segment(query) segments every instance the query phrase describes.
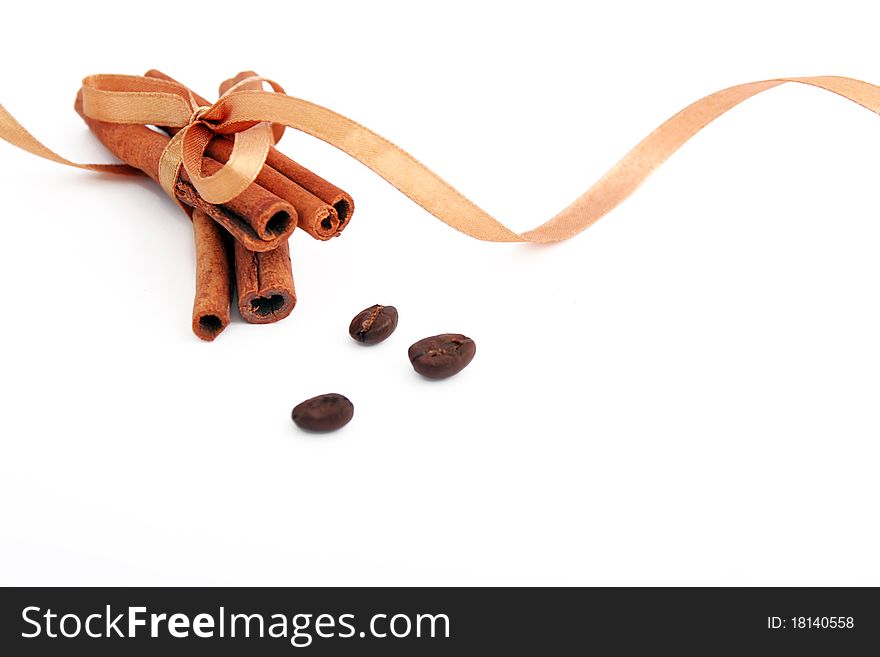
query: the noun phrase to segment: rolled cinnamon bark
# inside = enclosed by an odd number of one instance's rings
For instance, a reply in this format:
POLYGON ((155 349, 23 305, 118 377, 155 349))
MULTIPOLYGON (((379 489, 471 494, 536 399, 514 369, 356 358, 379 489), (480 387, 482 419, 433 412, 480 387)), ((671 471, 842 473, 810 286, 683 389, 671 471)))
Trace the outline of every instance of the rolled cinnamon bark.
MULTIPOLYGON (((297 213, 299 227, 316 239, 327 240, 337 235, 339 231, 339 220, 333 207, 324 202, 269 166, 264 166, 254 182, 292 204, 297 213)), ((233 145, 229 139, 215 138, 210 143, 206 151, 210 157, 222 163, 228 162, 233 145)))
POLYGON ((337 213, 338 221, 337 235, 347 226, 354 211, 354 202, 351 196, 331 183, 284 155, 275 148, 271 148, 268 154, 266 163, 281 174, 293 181, 326 203, 332 206, 337 213))
MULTIPOLYGON (((183 203, 206 213, 251 250, 262 251, 274 249, 286 241, 296 226, 297 216, 294 206, 254 182, 236 198, 222 205, 210 204, 203 200, 192 185, 185 171, 181 170, 181 175, 176 184, 176 196, 183 203)), ((160 158, 169 138, 145 126, 99 122, 85 116, 82 110, 82 96, 78 93, 75 105, 76 110, 98 138, 113 154, 124 162, 141 170, 157 182, 160 158)), ((202 165, 203 172, 210 175, 217 171, 221 164, 209 158, 204 158, 202 165)))
MULTIPOLYGON (((345 192, 292 160, 273 147, 270 151, 258 183, 292 204, 297 209, 300 227, 317 239, 326 240, 339 234, 347 224, 354 210, 354 200, 345 192)), ((225 163, 232 152, 232 140, 220 135, 212 141, 207 150, 208 156, 225 163)), ((256 75, 251 72, 245 72, 221 84, 221 94, 238 81, 256 75)), ((157 70, 149 70, 144 76, 176 82, 173 78, 157 70)), ((210 105, 208 101, 194 92, 190 92, 198 103, 210 105)))
POLYGON ((196 336, 205 341, 213 341, 225 328, 229 322, 232 272, 229 252, 223 231, 217 223, 201 210, 194 210, 192 214, 196 260, 196 285, 192 318, 192 329, 196 336))
POLYGON ((288 242, 285 242, 276 249, 268 252, 252 252, 245 248, 237 241, 234 245, 234 258, 239 312, 246 322, 261 324, 271 323, 289 316, 296 303, 296 295, 294 286, 288 242))
MULTIPOLYGON (((291 202, 297 210, 299 219, 298 225, 315 239, 326 240, 340 234, 340 221, 336 210, 328 204, 287 177, 279 173, 269 165, 264 165, 260 175, 266 180, 260 183, 291 202)), ((214 139, 212 151, 220 161, 227 161, 231 154, 233 145, 230 139, 214 139)), ((223 82, 220 87, 221 95, 243 77, 223 82)), ((258 82, 245 83, 244 88, 262 90, 262 84, 258 82)))
MULTIPOLYGON (((343 230, 354 211, 354 203, 352 198, 345 192, 286 156, 276 149, 271 148, 267 158, 267 164, 317 197, 334 208, 339 219, 339 231, 343 230)), ((243 71, 234 77, 222 83, 220 87, 221 94, 245 78, 258 76, 254 71, 243 71)))

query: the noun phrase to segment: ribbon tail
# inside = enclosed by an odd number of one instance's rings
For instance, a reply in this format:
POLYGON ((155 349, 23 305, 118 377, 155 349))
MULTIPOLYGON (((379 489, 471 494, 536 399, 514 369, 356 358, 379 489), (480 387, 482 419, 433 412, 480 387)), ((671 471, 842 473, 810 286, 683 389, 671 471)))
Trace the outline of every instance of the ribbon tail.
POLYGON ((483 210, 410 154, 388 140, 356 122, 329 109, 289 96, 259 92, 241 92, 235 96, 231 120, 260 120, 283 124, 313 136, 337 148, 365 165, 427 211, 451 227, 476 239, 497 242, 524 242, 547 243, 565 240, 586 229, 613 209, 634 192, 645 179, 698 132, 729 110, 751 97, 785 83, 800 83, 832 92, 875 112, 880 112, 880 87, 850 78, 830 76, 784 78, 748 83, 728 88, 700 99, 669 119, 629 152, 597 182, 563 211, 537 228, 523 233, 515 232, 483 210))
POLYGON ((74 162, 62 157, 44 145, 34 137, 19 123, 13 117, 4 107, 0 104, 0 137, 11 144, 32 154, 57 163, 76 168, 100 172, 127 175, 142 175, 141 171, 122 164, 83 164, 74 162))

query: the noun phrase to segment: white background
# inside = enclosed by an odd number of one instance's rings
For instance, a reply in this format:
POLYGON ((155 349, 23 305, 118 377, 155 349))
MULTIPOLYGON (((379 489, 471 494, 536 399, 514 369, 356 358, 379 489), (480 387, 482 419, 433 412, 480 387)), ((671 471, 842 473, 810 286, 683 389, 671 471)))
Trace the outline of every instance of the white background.
MULTIPOLYGON (((359 164, 320 142, 289 132, 281 149, 351 192, 358 207, 349 231, 329 244, 295 233, 292 246, 299 303, 292 316, 275 326, 250 326, 236 319, 214 344, 201 343, 189 332, 194 266, 190 224, 152 183, 69 170, 0 144, 3 256, 0 260, 3 400, 0 433, 0 584, 467 585, 880 585, 878 509, 880 438, 879 117, 829 93, 788 85, 750 100, 702 132, 617 210, 574 240, 551 248, 479 243, 445 227, 359 164), (477 340, 478 356, 460 376, 436 384, 411 371, 405 349, 418 338, 445 331, 464 332, 477 340), (348 395, 357 407, 353 422, 335 435, 305 435, 289 421, 290 408, 304 398, 331 390, 348 395), (361 348, 346 335, 351 316, 374 302, 398 306, 401 325, 390 340, 374 348, 361 348)), ((148 3, 14 3, 5 9, 1 53, 4 105, 50 147, 82 162, 111 160, 71 109, 80 78, 98 72, 139 74, 156 66, 210 97, 221 80, 247 67, 282 82, 289 93, 334 108, 397 142, 511 227, 531 229, 568 204, 639 140, 686 103, 731 84, 784 75, 840 74, 880 82, 875 2, 742 2, 724 9, 709 3, 298 3, 205 5, 155 1, 148 3)))

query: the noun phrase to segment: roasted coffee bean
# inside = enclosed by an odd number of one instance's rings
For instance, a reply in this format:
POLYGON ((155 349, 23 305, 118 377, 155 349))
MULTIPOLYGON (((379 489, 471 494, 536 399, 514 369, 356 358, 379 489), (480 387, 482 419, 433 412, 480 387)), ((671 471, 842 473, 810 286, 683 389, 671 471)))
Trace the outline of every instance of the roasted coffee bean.
POLYGON ((353 339, 367 345, 377 344, 390 336, 396 328, 398 323, 398 310, 392 306, 383 306, 377 304, 358 313, 353 319, 349 328, 349 333, 353 339))
POLYGON ((422 339, 410 347, 408 353, 409 358, 416 372, 426 377, 434 379, 443 379, 458 373, 468 365, 474 357, 476 349, 475 343, 472 339, 460 334, 443 334, 422 339))
POLYGON ((332 393, 318 396, 304 401, 296 406, 292 412, 292 421, 301 428, 312 431, 331 431, 341 428, 352 419, 354 410, 353 404, 343 395, 332 393))

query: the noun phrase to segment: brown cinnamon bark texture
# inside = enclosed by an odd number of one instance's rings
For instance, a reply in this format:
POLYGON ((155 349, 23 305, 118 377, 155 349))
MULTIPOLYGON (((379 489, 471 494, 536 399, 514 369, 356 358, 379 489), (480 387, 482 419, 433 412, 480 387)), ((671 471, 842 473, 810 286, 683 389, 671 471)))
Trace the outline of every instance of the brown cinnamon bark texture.
POLYGON ((201 210, 194 210, 192 214, 196 260, 196 285, 192 318, 192 329, 196 336, 205 341, 212 341, 222 332, 229 323, 232 275, 230 254, 222 227, 201 210))
MULTIPOLYGON (((339 220, 333 207, 325 203, 271 167, 264 166, 254 182, 293 205, 297 213, 299 227, 316 239, 323 240, 330 239, 339 233, 339 220)), ((227 162, 231 154, 233 145, 229 139, 216 138, 211 141, 206 151, 211 158, 223 163, 227 162)))
POLYGON ((239 312, 246 322, 261 324, 271 323, 289 316, 296 303, 296 299, 288 241, 284 243, 276 249, 268 252, 251 252, 237 242, 234 245, 234 258, 239 312))
MULTIPOLYGON (((354 210, 353 199, 344 191, 289 158, 276 149, 272 147, 267 158, 267 164, 333 207, 336 211, 339 219, 339 231, 343 230, 349 221, 354 210)), ((223 82, 220 87, 221 94, 245 78, 257 76, 254 71, 244 71, 229 80, 223 82)))
MULTIPOLYGON (((273 147, 270 151, 257 183, 289 202, 295 207, 298 213, 300 227, 317 240, 325 240, 338 235, 348 223, 354 210, 354 202, 350 195, 292 160, 273 147)), ((227 162, 232 150, 232 139, 219 135, 209 145, 207 153, 211 158, 223 163, 227 162)), ((220 89, 221 95, 233 85, 247 77, 256 76, 254 72, 244 72, 222 84, 220 89)), ((175 82, 173 78, 157 70, 146 71, 145 76, 175 82)), ((195 92, 191 92, 198 103, 206 105, 211 104, 195 92)))
MULTIPOLYGON (((223 226, 235 239, 255 251, 264 251, 273 249, 285 242, 296 226, 297 216, 295 208, 289 203, 254 182, 236 198, 222 205, 210 204, 203 200, 192 185, 185 171, 181 170, 181 174, 176 186, 176 195, 180 201, 196 209, 201 210, 223 226)), ((82 109, 82 96, 78 93, 75 105, 76 110, 98 138, 114 155, 127 164, 139 169, 158 182, 159 160, 170 138, 145 126, 99 122, 84 116, 82 109)), ((203 173, 210 176, 220 168, 220 162, 205 157, 202 164, 203 173)))
MULTIPOLYGON (((270 166, 264 165, 262 173, 268 180, 269 184, 284 182, 285 186, 284 190, 289 196, 278 195, 289 200, 297 210, 299 218, 299 226, 315 238, 321 240, 327 240, 341 233, 339 216, 333 206, 326 203, 287 177, 279 173, 270 166)), ((215 139, 219 153, 228 160, 232 150, 232 142, 227 139, 221 140, 215 139)), ((220 84, 220 95, 246 77, 254 77, 255 73, 246 73, 220 84)), ((243 88, 261 90, 263 85, 259 82, 254 81, 243 84, 243 88)))

